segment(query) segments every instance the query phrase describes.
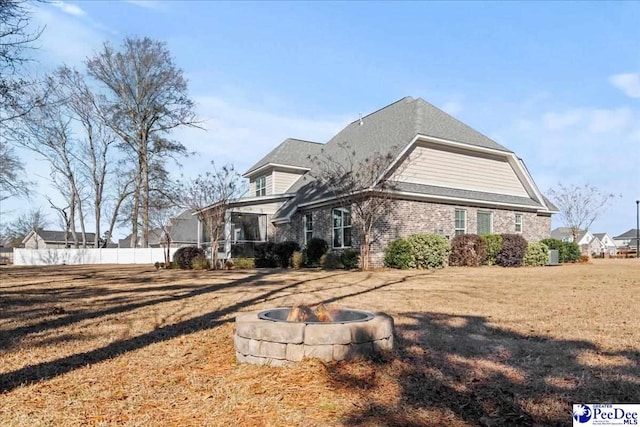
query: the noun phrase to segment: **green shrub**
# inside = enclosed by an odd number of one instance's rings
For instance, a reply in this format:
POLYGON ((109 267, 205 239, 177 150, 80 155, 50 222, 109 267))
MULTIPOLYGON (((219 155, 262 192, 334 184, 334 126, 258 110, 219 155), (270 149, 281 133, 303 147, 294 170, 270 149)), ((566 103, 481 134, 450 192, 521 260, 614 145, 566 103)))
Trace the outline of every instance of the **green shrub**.
POLYGON ((205 253, 203 249, 194 246, 180 247, 173 255, 173 261, 177 264, 178 268, 183 269, 191 269, 193 260, 195 258, 198 256, 205 256, 205 253))
POLYGON ((562 242, 562 246, 560 250, 561 255, 564 262, 576 262, 580 260, 581 254, 580 249, 578 244, 574 242, 562 242))
POLYGON ((354 269, 359 267, 359 260, 360 256, 359 251, 349 248, 342 251, 341 257, 340 259, 342 264, 345 269, 354 269))
POLYGON ((321 256, 328 252, 328 243, 324 239, 318 238, 312 238, 307 242, 306 249, 306 258, 308 265, 316 265, 320 262, 321 256))
POLYGON ((549 261, 548 246, 541 242, 534 242, 528 244, 526 252, 522 260, 522 265, 527 266, 542 266, 546 265, 549 261))
POLYGON ((522 264, 522 260, 526 252, 528 244, 526 240, 519 234, 502 234, 502 249, 498 255, 496 260, 496 264, 505 267, 510 267, 519 266, 522 264))
POLYGON ((412 249, 412 254, 414 261, 413 267, 424 269, 443 268, 446 264, 451 250, 450 245, 446 238, 440 235, 424 233, 411 235, 407 240, 412 249))
POLYGON ((234 265, 235 269, 251 269, 255 268, 254 259, 250 258, 238 258, 234 259, 234 265))
POLYGON ((399 239, 392 242, 386 249, 384 257, 384 264, 386 267, 400 269, 407 269, 412 267, 415 263, 412 253, 412 246, 405 239, 399 239))
POLYGON ((485 262, 487 254, 486 245, 484 238, 474 234, 465 234, 455 236, 451 242, 451 253, 449 259, 449 264, 453 266, 468 266, 477 267, 481 265, 485 262))
POLYGON ((191 265, 192 269, 197 270, 206 270, 210 269, 211 263, 210 265, 210 260, 208 259, 203 255, 198 255, 192 259, 191 265))
POLYGON ((227 259, 224 264, 226 269, 228 270, 232 270, 234 268, 235 264, 233 260, 231 259, 227 259))
POLYGON ((328 252, 322 255, 320 259, 320 264, 321 268, 329 270, 340 269, 344 267, 341 261, 341 254, 338 252, 331 251, 333 252, 328 252))
POLYGON ((299 251, 294 251, 292 257, 292 264, 293 268, 299 269, 305 266, 305 256, 303 252, 299 251))
POLYGON ((502 236, 499 234, 486 234, 481 236, 485 239, 487 255, 485 262, 486 265, 496 265, 496 260, 498 255, 502 249, 502 236))
POLYGON ((287 268, 291 265, 291 261, 293 253, 300 250, 300 247, 298 243, 294 241, 284 241, 275 244, 274 248, 274 252, 278 260, 279 266, 283 268, 287 268))
POLYGON ((275 243, 271 242, 264 242, 255 245, 255 267, 260 268, 274 268, 279 266, 279 260, 275 252, 275 243))

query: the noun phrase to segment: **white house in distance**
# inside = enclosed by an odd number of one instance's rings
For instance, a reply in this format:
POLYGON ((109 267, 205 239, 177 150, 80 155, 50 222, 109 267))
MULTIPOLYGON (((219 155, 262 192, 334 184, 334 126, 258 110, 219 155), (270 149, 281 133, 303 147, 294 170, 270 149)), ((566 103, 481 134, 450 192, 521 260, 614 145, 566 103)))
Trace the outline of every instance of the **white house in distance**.
MULTIPOLYGON (((74 247, 74 240, 71 232, 67 232, 67 238, 65 239, 65 231, 44 230, 40 228, 41 229, 33 230, 26 235, 22 242, 25 248, 30 249, 46 249, 69 248, 74 247)), ((86 237, 86 243, 87 247, 94 248, 95 233, 85 233, 86 237)), ((82 237, 80 232, 77 232, 77 236, 79 245, 82 245, 82 237)))
POLYGON ((549 237, 551 217, 558 210, 542 194, 522 161, 515 153, 423 100, 405 97, 348 125, 326 143, 287 139, 255 163, 243 176, 249 180, 250 196, 232 202, 227 217, 224 247, 227 256, 231 256, 231 241, 240 240, 246 242, 295 240, 303 247, 311 237, 323 238, 335 251, 351 247, 358 249, 361 239, 351 222, 351 208, 340 204, 338 199, 315 179, 319 165, 311 159, 315 156, 326 156, 346 166, 350 160, 356 164, 376 153, 391 158, 384 177, 393 184, 393 190, 376 188, 379 179, 371 183, 371 189, 361 194, 364 199, 382 191, 392 199, 393 213, 384 218, 373 233, 377 236, 370 249, 372 265, 381 265, 385 249, 391 241, 419 232, 436 233, 449 237, 467 233, 520 233, 529 241, 537 241, 549 237), (352 159, 346 156, 345 143, 353 153, 352 159))
POLYGON ((607 254, 610 256, 615 256, 617 253, 617 247, 612 237, 607 233, 594 233, 594 237, 600 241, 601 247, 601 254, 607 254))

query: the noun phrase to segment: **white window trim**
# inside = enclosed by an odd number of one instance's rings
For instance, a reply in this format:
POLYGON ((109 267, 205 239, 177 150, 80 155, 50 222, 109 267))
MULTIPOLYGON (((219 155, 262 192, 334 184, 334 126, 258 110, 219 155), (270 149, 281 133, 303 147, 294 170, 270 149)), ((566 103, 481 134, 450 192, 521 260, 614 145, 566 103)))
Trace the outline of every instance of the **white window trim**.
POLYGON ((490 224, 490 228, 489 233, 482 233, 485 234, 493 234, 494 230, 493 223, 493 212, 489 211, 482 210, 478 210, 476 214, 476 232, 479 236, 480 234, 478 229, 478 225, 477 216, 480 214, 489 214, 490 224))
POLYGON ((524 215, 519 213, 516 213, 515 216, 515 233, 519 233, 519 234, 523 233, 524 225, 524 215), (518 222, 518 218, 520 218, 520 222, 518 222), (518 226, 520 226, 520 230, 518 230, 518 226))
POLYGON ((308 240, 307 235, 310 231, 311 235, 311 238, 313 238, 313 217, 311 213, 310 213, 303 215, 303 219, 302 217, 303 222, 304 238, 304 242, 305 246, 308 243, 309 239, 308 240), (311 219, 311 230, 307 229, 307 219, 308 215, 311 219))
POLYGON ((333 208, 331 212, 332 232, 331 238, 331 242, 332 248, 336 249, 351 248, 351 246, 345 246, 344 241, 344 230, 347 228, 352 230, 352 225, 346 226, 344 224, 344 213, 347 212, 351 215, 351 210, 348 208, 333 208), (340 211, 342 216, 341 227, 337 227, 333 226, 333 217, 335 211, 340 211), (337 229, 342 230, 342 243, 341 241, 342 246, 334 246, 334 234, 337 229))
POLYGON ((465 209, 455 209, 454 212, 454 231, 453 236, 458 235, 457 231, 462 231, 461 235, 462 234, 467 234, 467 210, 465 209), (457 212, 463 212, 464 214, 464 218, 463 223, 464 221, 464 227, 461 229, 457 227, 457 212))
POLYGON ((256 197, 265 196, 266 194, 266 175, 264 175, 257 178, 256 177, 255 184, 255 193, 256 197), (258 183, 262 180, 263 180, 263 185, 260 187, 258 187, 258 183), (265 194, 260 194, 262 192, 265 194))

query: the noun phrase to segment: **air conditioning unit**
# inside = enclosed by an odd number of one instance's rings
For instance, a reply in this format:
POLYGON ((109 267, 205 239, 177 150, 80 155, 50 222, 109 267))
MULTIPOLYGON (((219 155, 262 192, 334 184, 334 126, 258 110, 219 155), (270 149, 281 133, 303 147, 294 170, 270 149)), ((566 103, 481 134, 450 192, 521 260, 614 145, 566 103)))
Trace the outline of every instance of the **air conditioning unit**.
POLYGON ((548 250, 549 254, 549 260, 547 264, 549 266, 555 266, 560 265, 559 258, 559 250, 555 249, 548 250))

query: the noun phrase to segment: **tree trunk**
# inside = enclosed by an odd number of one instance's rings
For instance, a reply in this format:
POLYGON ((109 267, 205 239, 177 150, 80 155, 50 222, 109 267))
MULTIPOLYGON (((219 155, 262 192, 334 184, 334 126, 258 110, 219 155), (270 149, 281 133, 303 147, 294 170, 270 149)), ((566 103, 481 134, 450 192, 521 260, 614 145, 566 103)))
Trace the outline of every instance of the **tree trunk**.
POLYGON ((134 191, 133 203, 132 216, 132 230, 130 246, 132 248, 137 248, 138 230, 138 222, 140 199, 140 180, 138 176, 135 190, 134 191))
POLYGON ((141 247, 149 247, 149 194, 150 190, 149 183, 149 165, 146 147, 140 150, 142 173, 142 185, 143 185, 141 193, 142 205, 142 234, 141 247))

